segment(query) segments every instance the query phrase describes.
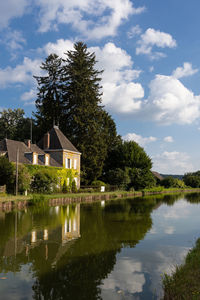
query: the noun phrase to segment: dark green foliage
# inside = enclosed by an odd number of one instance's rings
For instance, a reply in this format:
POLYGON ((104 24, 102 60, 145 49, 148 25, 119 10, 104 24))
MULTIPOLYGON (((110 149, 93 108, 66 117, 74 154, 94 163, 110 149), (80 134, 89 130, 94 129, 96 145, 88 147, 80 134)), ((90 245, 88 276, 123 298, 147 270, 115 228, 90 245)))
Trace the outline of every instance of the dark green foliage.
POLYGON ((72 189, 71 187, 72 193, 76 193, 77 192, 77 188, 75 180, 73 180, 72 183, 72 189))
POLYGON ((37 139, 36 138, 36 129, 35 122, 29 118, 25 118, 24 114, 25 114, 24 110, 19 108, 18 109, 11 110, 13 109, 3 110, 0 114, 0 140, 6 138, 20 141, 24 141, 26 139, 30 139, 31 133, 31 121, 32 123, 32 128, 33 140, 37 139))
POLYGON ((101 186, 105 186, 106 185, 103 181, 99 180, 94 180, 96 181, 93 181, 91 185, 95 187, 99 187, 100 189, 101 186))
POLYGON ((31 186, 33 192, 40 193, 50 193, 54 191, 55 191, 57 182, 57 177, 56 177, 54 172, 51 172, 51 170, 44 169, 42 170, 43 169, 39 170, 34 174, 33 180, 31 186))
POLYGON ((147 188, 154 186, 156 182, 153 175, 150 170, 152 166, 151 160, 145 152, 144 149, 139 146, 136 142, 132 141, 129 142, 127 141, 122 142, 119 138, 118 141, 113 149, 109 153, 109 155, 107 159, 107 163, 105 167, 105 180, 110 184, 116 184, 120 186, 124 186, 128 189, 132 187, 136 190, 140 189, 147 188))
POLYGON ((199 188, 200 186, 200 171, 199 171, 192 173, 188 173, 183 176, 183 180, 185 184, 185 185, 195 188, 199 188))
POLYGON ((116 135, 116 129, 115 124, 109 115, 105 112, 101 106, 100 77, 102 71, 99 71, 94 68, 96 61, 95 54, 88 51, 86 45, 80 42, 79 42, 74 45, 74 51, 68 51, 66 60, 64 62, 64 72, 66 83, 67 81, 65 98, 66 110, 65 114, 66 126, 63 130, 66 135, 78 149, 82 154, 81 160, 82 178, 82 182, 85 184, 89 184, 100 176, 102 172, 104 162, 107 154, 108 148, 116 135))
POLYGON ((4 157, 0 157, 0 185, 6 185, 7 191, 10 192, 14 190, 14 168, 13 164, 9 162, 7 158, 3 156, 4 157))
POLYGON ((23 165, 19 165, 18 168, 18 191, 22 193, 26 191, 26 190, 30 190, 31 178, 31 176, 27 168, 23 165))
POLYGON ((148 168, 133 168, 129 170, 129 174, 130 178, 129 188, 134 187, 135 190, 142 190, 142 189, 154 187, 156 185, 156 181, 155 178, 152 173, 148 168))
POLYGON ((166 188, 184 188, 185 186, 184 182, 181 180, 177 178, 174 178, 170 176, 169 176, 165 178, 160 182, 160 185, 165 187, 166 188))
POLYGON ((63 103, 63 92, 64 88, 62 78, 61 80, 62 72, 62 59, 55 54, 51 54, 46 58, 45 62, 41 64, 41 69, 47 73, 43 76, 33 76, 37 80, 38 86, 38 90, 37 99, 35 103, 36 105, 36 110, 37 110, 35 115, 37 120, 37 124, 40 130, 40 135, 42 135, 46 132, 51 128, 52 128, 53 124, 59 124, 63 119, 64 108, 63 103))
POLYGON ((115 185, 123 189, 123 188, 127 188, 127 187, 130 183, 129 169, 127 168, 125 168, 125 170, 118 168, 110 170, 109 170, 107 174, 107 180, 111 185, 115 185))
POLYGON ((68 191, 68 187, 66 181, 67 180, 65 180, 62 187, 62 191, 63 193, 67 193, 68 191))

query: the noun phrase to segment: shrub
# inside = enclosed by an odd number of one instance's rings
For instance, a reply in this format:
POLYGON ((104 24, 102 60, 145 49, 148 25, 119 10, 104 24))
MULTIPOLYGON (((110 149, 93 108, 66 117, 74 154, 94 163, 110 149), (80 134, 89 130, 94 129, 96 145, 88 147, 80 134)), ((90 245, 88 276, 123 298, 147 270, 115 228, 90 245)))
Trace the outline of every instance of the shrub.
POLYGON ((62 187, 62 191, 63 193, 67 193, 68 191, 68 187, 65 179, 62 187))
POLYGON ((169 176, 165 178, 161 181, 161 183, 160 184, 166 188, 185 188, 185 185, 183 181, 179 179, 175 178, 171 177, 173 176, 169 176))
POLYGON ((41 169, 34 175, 33 180, 31 186, 31 187, 34 192, 41 193, 50 193, 56 190, 57 178, 54 172, 51 172, 51 170, 45 169, 41 169))
POLYGON ((0 158, 0 185, 6 185, 6 188, 8 192, 13 192, 14 188, 14 165, 11 163, 9 161, 5 156, 1 157, 0 158))
POLYGON ((75 193, 77 192, 77 188, 75 180, 73 180, 72 183, 72 192, 75 193))
POLYGON ((25 166, 20 164, 18 167, 18 191, 22 193, 26 191, 26 190, 30 190, 31 178, 30 174, 28 170, 25 166))

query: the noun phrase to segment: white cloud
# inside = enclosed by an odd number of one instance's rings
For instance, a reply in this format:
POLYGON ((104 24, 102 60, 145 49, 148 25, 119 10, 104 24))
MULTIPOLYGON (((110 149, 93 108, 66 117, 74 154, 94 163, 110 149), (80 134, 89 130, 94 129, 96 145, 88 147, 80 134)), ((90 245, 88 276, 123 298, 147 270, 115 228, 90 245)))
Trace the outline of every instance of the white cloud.
POLYGON ((30 100, 36 99, 37 95, 36 89, 29 89, 31 90, 22 94, 21 99, 22 100, 26 102, 30 100))
POLYGON ((97 68, 104 71, 102 75, 103 97, 103 103, 107 109, 117 113, 131 113, 140 110, 141 104, 140 99, 144 97, 144 92, 143 88, 140 83, 136 83, 132 82, 140 76, 141 70, 135 70, 132 68, 133 62, 130 56, 122 49, 116 46, 112 43, 107 43, 103 48, 95 47, 89 48, 90 52, 95 52, 98 63, 97 64, 97 68))
POLYGON ((73 41, 70 40, 58 39, 56 43, 52 43, 50 42, 45 45, 42 49, 39 49, 39 51, 45 51, 46 55, 49 55, 53 53, 57 54, 60 57, 67 57, 63 54, 66 53, 68 51, 73 50, 73 45, 74 45, 73 41))
POLYGON ((143 147, 144 146, 149 143, 154 142, 158 139, 157 138, 152 136, 148 137, 143 137, 140 135, 138 135, 134 133, 129 133, 124 136, 123 137, 124 140, 129 141, 134 141, 138 143, 139 145, 143 147))
POLYGON ((194 69, 192 68, 192 64, 187 62, 186 61, 183 65, 183 67, 179 67, 173 71, 172 76, 178 79, 184 77, 190 76, 193 75, 198 72, 198 69, 194 69))
POLYGON ((152 53, 152 48, 155 46, 160 48, 164 48, 169 47, 167 48, 172 48, 176 47, 176 42, 170 34, 156 30, 152 28, 148 28, 144 34, 142 34, 140 39, 138 42, 138 46, 136 49, 136 53, 137 55, 141 54, 145 54, 150 56, 153 59, 165 56, 164 54, 160 52, 152 53))
POLYGON ((164 138, 164 142, 166 142, 170 143, 174 142, 173 137, 172 136, 168 136, 164 138))
POLYGON ((194 167, 192 163, 191 164, 191 159, 189 155, 186 153, 176 151, 170 152, 165 151, 163 153, 153 157, 152 159, 153 161, 153 169, 159 172, 159 173, 168 174, 185 174, 183 173, 194 171, 194 167))
POLYGON ((165 229, 165 233, 169 235, 170 235, 174 234, 175 230, 176 229, 172 226, 167 226, 165 229))
POLYGON ((4 69, 0 69, 0 88, 4 88, 12 84, 17 84, 19 83, 24 85, 30 83, 32 84, 34 80, 32 75, 38 75, 42 74, 42 72, 40 68, 41 62, 39 59, 32 60, 26 57, 25 56, 23 63, 18 65, 17 66, 13 68, 9 66, 4 69))
POLYGON ((131 27, 130 31, 127 33, 128 38, 130 38, 130 39, 137 35, 140 35, 142 31, 141 27, 138 25, 131 27))
POLYGON ((112 36, 116 35, 117 30, 124 20, 128 19, 130 15, 143 13, 142 12, 146 9, 143 7, 134 8, 130 0, 99 0, 95 1, 89 0, 76 0, 72 1, 54 0, 38 0, 37 2, 40 7, 40 31, 45 32, 51 29, 55 29, 60 24, 71 24, 74 29, 80 32, 85 36, 92 39, 99 39, 108 36, 112 36))
POLYGON ((26 41, 23 36, 21 32, 16 30, 13 31, 9 30, 11 31, 7 31, 6 34, 5 38, 1 40, 7 47, 9 51, 14 50, 19 50, 23 49, 23 47, 26 43, 26 41))
POLYGON ((151 82, 149 87, 150 87, 149 97, 148 98, 142 112, 144 117, 145 116, 155 121, 166 125, 174 123, 183 124, 190 124, 200 117, 200 96, 195 96, 192 91, 188 90, 179 80, 171 76, 157 75, 151 82))
POLYGON ((29 2, 28 1, 28 0, 8 0, 4 1, 0 1, 0 29, 7 27, 11 19, 18 17, 21 17, 25 12, 25 10, 29 2))

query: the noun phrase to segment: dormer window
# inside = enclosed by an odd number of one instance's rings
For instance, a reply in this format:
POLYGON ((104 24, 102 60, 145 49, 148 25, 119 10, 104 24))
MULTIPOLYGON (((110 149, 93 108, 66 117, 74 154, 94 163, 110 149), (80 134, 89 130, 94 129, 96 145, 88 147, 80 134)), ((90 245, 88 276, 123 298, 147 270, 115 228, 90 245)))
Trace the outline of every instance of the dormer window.
POLYGON ((33 153, 33 163, 34 165, 37 164, 38 159, 36 158, 38 158, 36 153, 33 153))
POLYGON ((48 167, 49 163, 49 155, 45 155, 45 165, 47 165, 48 167))

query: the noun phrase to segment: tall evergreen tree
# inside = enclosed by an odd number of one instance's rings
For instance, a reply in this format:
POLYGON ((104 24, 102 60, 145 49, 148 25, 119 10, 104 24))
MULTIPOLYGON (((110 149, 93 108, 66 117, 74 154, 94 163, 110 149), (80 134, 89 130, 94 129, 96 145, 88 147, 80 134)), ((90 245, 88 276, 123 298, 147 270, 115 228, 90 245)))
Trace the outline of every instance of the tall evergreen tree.
POLYGON ((63 89, 64 91, 63 83, 61 79, 62 67, 62 59, 55 54, 51 54, 46 58, 45 62, 42 63, 41 68, 45 72, 44 76, 33 76, 37 80, 38 86, 38 90, 36 102, 35 101, 36 106, 36 110, 35 117, 36 117, 38 126, 40 130, 41 135, 50 129, 54 124, 58 125, 63 118, 63 89))
POLYGON ((76 146, 82 154, 82 158, 81 162, 83 175, 82 177, 82 181, 87 184, 96 179, 101 175, 103 166, 107 153, 109 145, 116 136, 116 129, 114 121, 111 118, 103 109, 101 105, 101 88, 100 84, 102 71, 95 70, 96 59, 94 53, 90 53, 84 43, 79 42, 74 45, 74 50, 66 53, 67 57, 64 61, 63 78, 66 83, 65 88, 65 114, 66 128, 62 129, 76 146))
POLYGON ((82 178, 82 183, 88 184, 100 177, 107 154, 109 148, 113 143, 117 135, 115 123, 107 112, 103 108, 101 104, 101 86, 100 84, 102 71, 95 69, 96 59, 95 54, 89 52, 86 45, 80 41, 74 44, 74 50, 66 52, 66 59, 62 59, 52 53, 41 66, 41 69, 46 72, 46 76, 35 76, 38 83, 38 96, 36 102, 36 118, 41 134, 50 129, 54 122, 59 125, 60 128, 82 154, 81 161, 82 178))

